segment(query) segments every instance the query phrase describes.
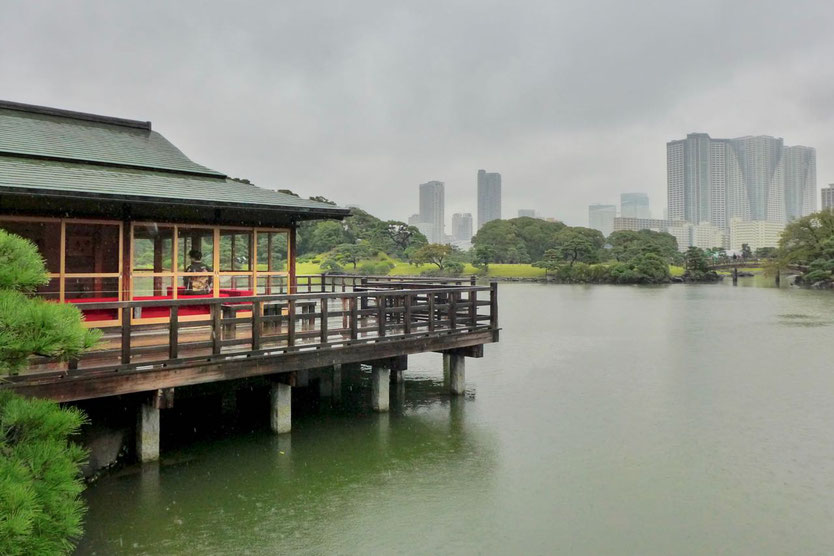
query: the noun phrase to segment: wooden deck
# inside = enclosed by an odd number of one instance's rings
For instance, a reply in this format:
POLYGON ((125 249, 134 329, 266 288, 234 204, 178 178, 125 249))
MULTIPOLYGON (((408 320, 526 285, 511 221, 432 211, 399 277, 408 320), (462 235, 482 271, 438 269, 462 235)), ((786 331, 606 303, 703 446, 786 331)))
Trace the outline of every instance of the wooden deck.
POLYGON ((9 388, 24 394, 70 401, 262 375, 277 375, 338 364, 374 361, 428 351, 456 352, 471 356, 480 356, 483 344, 498 341, 497 283, 482 287, 467 279, 439 280, 317 275, 300 277, 294 289, 302 293, 231 298, 110 302, 84 304, 85 309, 118 309, 120 325, 103 328, 104 338, 98 347, 77 361, 63 362, 33 359, 31 368, 0 383, 0 388, 9 388), (191 305, 210 306, 206 317, 179 319, 180 308, 191 305), (170 319, 141 319, 143 307, 170 307, 170 319))

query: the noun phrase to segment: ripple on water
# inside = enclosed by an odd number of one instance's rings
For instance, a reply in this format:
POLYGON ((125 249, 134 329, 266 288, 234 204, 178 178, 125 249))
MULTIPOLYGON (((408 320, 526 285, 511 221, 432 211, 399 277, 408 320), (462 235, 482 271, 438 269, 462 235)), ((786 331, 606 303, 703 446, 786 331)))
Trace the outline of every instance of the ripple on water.
POLYGON ((819 315, 813 315, 797 313, 778 314, 779 322, 781 325, 793 327, 809 327, 807 328, 827 326, 831 323, 820 319, 819 315))

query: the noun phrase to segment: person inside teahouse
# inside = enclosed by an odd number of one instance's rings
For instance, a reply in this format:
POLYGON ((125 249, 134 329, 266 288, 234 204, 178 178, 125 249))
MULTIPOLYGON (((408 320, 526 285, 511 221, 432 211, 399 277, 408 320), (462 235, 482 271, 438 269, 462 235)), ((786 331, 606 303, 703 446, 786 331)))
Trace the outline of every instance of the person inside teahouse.
MULTIPOLYGON (((186 276, 184 282, 186 289, 186 294, 191 295, 211 294, 212 280, 212 276, 186 276)), ((192 249, 189 253, 190 263, 186 269, 187 273, 199 273, 212 272, 211 268, 206 265, 202 262, 203 255, 202 252, 196 249, 192 249)))

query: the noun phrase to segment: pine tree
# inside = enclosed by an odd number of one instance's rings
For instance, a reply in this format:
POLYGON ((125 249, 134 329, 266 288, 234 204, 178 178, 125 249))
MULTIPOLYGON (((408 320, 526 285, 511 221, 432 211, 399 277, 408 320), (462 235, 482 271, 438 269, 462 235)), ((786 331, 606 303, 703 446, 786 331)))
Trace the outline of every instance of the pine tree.
MULTIPOLYGON (((86 456, 84 449, 69 441, 84 421, 83 413, 75 408, 63 408, 51 401, 25 398, 0 389, 0 554, 9 555, 69 553, 82 532, 83 503, 79 496, 84 487, 80 477, 80 467, 86 456)), ((81 312, 72 305, 55 303, 31 297, 35 290, 49 280, 44 263, 35 245, 24 239, 0 230, 0 375, 21 372, 30 356, 37 355, 67 359, 77 356, 97 341, 100 333, 83 328, 81 312)))
POLYGON ((92 346, 99 339, 100 331, 84 329, 81 325, 82 313, 72 304, 61 304, 31 297, 34 291, 49 280, 44 263, 35 245, 27 240, 0 230, 0 375, 17 373, 24 368, 30 355, 40 355, 65 360, 75 357, 92 346))

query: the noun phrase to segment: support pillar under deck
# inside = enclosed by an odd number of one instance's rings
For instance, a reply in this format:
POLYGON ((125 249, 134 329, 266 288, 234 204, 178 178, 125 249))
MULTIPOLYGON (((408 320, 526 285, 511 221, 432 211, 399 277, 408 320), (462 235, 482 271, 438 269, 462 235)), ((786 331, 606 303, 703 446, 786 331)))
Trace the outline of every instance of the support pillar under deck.
POLYGON ((374 366, 372 370, 372 406, 374 411, 379 412, 387 412, 390 406, 389 397, 389 392, 390 370, 388 367, 378 366, 374 366))
POLYGON ((461 395, 465 394, 465 356, 458 354, 449 354, 450 372, 450 392, 454 395, 461 395))
POLYGON ((279 434, 291 432, 291 411, 292 389, 289 384, 279 383, 274 383, 271 388, 270 395, 270 424, 272 431, 279 434))
POLYGON ((160 449, 160 409, 156 407, 151 400, 142 403, 139 407, 137 417, 136 444, 136 451, 139 461, 143 463, 155 461, 159 459, 160 449))

